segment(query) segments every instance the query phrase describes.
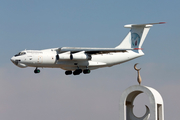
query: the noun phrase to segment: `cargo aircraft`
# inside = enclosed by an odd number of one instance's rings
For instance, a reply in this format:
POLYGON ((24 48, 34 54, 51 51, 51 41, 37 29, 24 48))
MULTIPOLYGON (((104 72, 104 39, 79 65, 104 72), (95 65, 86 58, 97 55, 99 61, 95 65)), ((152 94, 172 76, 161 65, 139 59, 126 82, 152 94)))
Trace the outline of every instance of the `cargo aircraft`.
POLYGON ((109 67, 126 62, 144 55, 144 54, 141 47, 149 31, 150 27, 151 27, 155 24, 163 24, 166 22, 159 22, 159 23, 137 24, 131 24, 123 26, 126 28, 130 28, 130 30, 126 37, 124 39, 117 47, 113 48, 97 48, 75 47, 65 47, 55 48, 40 50, 25 50, 20 52, 12 57, 11 60, 15 65, 21 68, 31 67, 35 67, 34 73, 40 73, 40 69, 37 68, 60 68, 65 70, 65 74, 68 75, 78 75, 82 73, 82 72, 85 74, 89 74, 92 70, 104 67, 109 67))

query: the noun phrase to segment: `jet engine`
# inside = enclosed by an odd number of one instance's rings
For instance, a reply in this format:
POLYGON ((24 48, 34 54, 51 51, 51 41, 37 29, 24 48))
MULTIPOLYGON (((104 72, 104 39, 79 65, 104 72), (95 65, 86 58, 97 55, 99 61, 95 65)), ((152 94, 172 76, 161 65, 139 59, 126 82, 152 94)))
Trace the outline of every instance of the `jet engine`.
POLYGON ((79 54, 81 53, 75 53, 77 54, 72 54, 72 58, 71 56, 72 60, 90 60, 91 58, 91 56, 87 54, 83 53, 79 54))
POLYGON ((58 60, 70 60, 71 58, 71 54, 58 54, 58 60))
POLYGON ((92 57, 88 54, 87 54, 83 51, 76 53, 73 54, 69 53, 64 53, 58 54, 58 58, 57 56, 58 60, 90 60, 91 58, 92 57))

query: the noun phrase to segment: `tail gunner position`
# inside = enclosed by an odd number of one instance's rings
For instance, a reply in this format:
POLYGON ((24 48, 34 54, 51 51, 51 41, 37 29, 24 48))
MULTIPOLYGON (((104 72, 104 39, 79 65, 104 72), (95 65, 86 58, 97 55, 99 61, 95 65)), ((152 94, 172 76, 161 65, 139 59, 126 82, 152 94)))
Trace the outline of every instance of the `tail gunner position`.
POLYGON ((68 75, 78 75, 83 72, 85 74, 89 74, 91 70, 92 70, 104 67, 110 67, 114 65, 120 64, 136 58, 144 55, 143 51, 142 51, 141 47, 149 31, 150 27, 151 27, 155 24, 164 24, 164 22, 158 22, 160 23, 138 24, 133 24, 123 26, 126 28, 130 28, 129 32, 122 42, 117 47, 113 48, 97 48, 75 47, 67 47, 55 48, 40 50, 25 50, 20 52, 12 57, 11 60, 15 65, 21 68, 31 67, 35 67, 34 73, 40 73, 40 69, 37 68, 60 68, 65 70, 65 74, 68 75))

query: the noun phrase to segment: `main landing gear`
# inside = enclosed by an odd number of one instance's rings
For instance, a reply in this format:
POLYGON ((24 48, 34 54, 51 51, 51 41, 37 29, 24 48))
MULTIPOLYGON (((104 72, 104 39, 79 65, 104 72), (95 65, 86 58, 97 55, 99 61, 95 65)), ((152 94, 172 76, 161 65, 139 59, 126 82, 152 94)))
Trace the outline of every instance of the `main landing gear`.
POLYGON ((34 71, 35 74, 40 73, 40 69, 36 68, 34 71))
POLYGON ((74 72, 70 71, 71 70, 65 71, 66 76, 67 75, 71 75, 73 73, 73 75, 78 75, 82 73, 83 72, 85 74, 89 74, 90 72, 90 70, 88 69, 84 69, 82 72, 82 69, 76 69, 74 72))

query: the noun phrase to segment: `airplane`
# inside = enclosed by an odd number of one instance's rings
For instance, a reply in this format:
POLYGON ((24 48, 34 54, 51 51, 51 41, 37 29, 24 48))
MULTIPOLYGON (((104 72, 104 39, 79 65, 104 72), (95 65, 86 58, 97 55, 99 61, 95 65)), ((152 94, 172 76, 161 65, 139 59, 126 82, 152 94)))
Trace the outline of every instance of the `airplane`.
POLYGON ((114 48, 97 48, 75 47, 65 47, 55 48, 40 50, 24 50, 15 55, 11 58, 11 61, 17 66, 21 68, 31 67, 35 67, 34 73, 40 73, 40 69, 37 68, 60 68, 64 70, 66 75, 78 75, 82 73, 82 72, 85 74, 89 74, 92 70, 105 67, 109 67, 126 62, 139 57, 143 56, 144 54, 141 47, 151 27, 156 24, 163 24, 166 22, 159 22, 159 23, 137 24, 130 24, 123 26, 126 28, 130 28, 130 30, 126 37, 124 39, 119 45, 114 48))

